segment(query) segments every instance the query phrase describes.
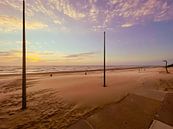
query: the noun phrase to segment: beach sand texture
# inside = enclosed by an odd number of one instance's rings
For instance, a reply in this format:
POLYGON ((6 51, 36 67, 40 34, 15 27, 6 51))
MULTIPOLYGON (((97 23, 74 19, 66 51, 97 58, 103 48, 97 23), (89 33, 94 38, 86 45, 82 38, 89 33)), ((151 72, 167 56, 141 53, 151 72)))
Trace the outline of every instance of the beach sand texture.
POLYGON ((61 74, 55 73, 51 78, 49 74, 32 74, 27 76, 27 110, 22 112, 21 107, 21 77, 18 75, 13 76, 13 75, 0 76, 0 128, 4 129, 8 129, 10 128, 15 129, 19 128, 24 129, 29 128, 33 129, 37 128, 41 128, 45 129, 50 128, 65 129, 74 123, 82 119, 86 118, 99 111, 99 109, 103 107, 112 103, 115 103, 121 100, 130 93, 136 90, 141 88, 162 91, 168 90, 171 91, 173 90, 173 69, 170 69, 170 74, 165 74, 165 69, 161 68, 149 68, 144 71, 139 72, 138 69, 124 70, 113 70, 107 72, 107 87, 103 88, 103 73, 99 71, 90 72, 86 75, 82 72, 66 74, 61 73, 61 74))

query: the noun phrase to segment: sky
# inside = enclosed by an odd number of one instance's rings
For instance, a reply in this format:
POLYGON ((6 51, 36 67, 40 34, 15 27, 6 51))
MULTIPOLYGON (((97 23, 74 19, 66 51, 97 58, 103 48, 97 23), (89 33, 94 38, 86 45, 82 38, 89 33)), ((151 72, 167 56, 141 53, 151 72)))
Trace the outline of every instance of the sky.
MULTIPOLYGON (((27 65, 101 65, 103 62, 103 32, 106 31, 106 61, 108 65, 163 65, 162 60, 166 59, 169 63, 173 63, 173 0, 26 0, 26 33, 27 55, 27 65)), ((22 0, 0 0, 0 65, 21 65, 22 39, 22 0)))

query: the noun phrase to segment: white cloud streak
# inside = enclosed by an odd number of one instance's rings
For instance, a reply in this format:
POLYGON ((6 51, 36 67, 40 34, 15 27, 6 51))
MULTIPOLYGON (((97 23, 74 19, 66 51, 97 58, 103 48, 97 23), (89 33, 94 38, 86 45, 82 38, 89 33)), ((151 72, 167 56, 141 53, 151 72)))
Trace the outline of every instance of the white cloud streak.
MULTIPOLYGON (((0 16, 0 28, 1 32, 3 30, 5 32, 10 32, 22 30, 22 20, 20 19, 18 19, 14 17, 4 16, 0 16)), ((26 22, 26 29, 31 30, 44 29, 48 27, 49 26, 45 24, 37 21, 29 21, 31 22, 26 22)))
MULTIPOLYGON (((148 22, 161 22, 167 20, 173 20, 173 3, 169 0, 113 0, 108 0, 101 3, 101 1, 97 0, 85 0, 87 1, 80 0, 82 1, 78 0, 76 2, 68 0, 46 0, 48 1, 40 0, 32 0, 26 2, 27 15, 31 18, 33 18, 32 17, 37 19, 36 15, 42 14, 42 16, 48 17, 47 21, 52 22, 52 24, 57 25, 58 29, 61 26, 66 26, 66 24, 70 24, 71 20, 75 22, 85 21, 85 24, 89 24, 91 27, 96 29, 103 28, 103 29, 115 27, 115 25, 121 27, 127 27, 138 24, 142 24, 148 22), (123 23, 134 23, 130 25, 128 25, 123 23)), ((15 0, 6 0, 4 1, 0 1, 0 5, 2 5, 7 6, 16 10, 21 11, 22 7, 21 6, 21 1, 15 0)), ((39 18, 40 21, 43 18, 39 18)), ((43 17, 44 21, 46 19, 43 17)))

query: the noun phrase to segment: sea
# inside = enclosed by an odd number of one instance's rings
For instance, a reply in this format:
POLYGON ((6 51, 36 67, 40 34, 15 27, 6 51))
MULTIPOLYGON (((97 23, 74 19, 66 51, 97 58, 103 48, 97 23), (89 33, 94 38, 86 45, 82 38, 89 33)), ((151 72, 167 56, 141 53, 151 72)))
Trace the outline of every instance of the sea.
MULTIPOLYGON (((102 70, 103 68, 103 66, 99 65, 94 65, 82 66, 78 66, 72 65, 74 66, 27 66, 27 70, 26 68, 27 73, 42 73, 59 72, 64 72, 81 71, 98 70, 102 70)), ((0 66, 0 75, 11 74, 21 74, 22 70, 22 67, 20 66, 0 66)), ((135 66, 116 66, 112 65, 110 66, 106 66, 106 69, 115 69, 124 68, 137 67, 135 66)))

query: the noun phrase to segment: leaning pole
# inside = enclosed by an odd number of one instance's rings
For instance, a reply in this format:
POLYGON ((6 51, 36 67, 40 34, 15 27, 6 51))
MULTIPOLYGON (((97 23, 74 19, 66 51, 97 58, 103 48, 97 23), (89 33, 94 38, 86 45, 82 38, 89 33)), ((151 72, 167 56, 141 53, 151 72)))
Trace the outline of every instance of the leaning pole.
POLYGON ((22 65, 23 63, 22 70, 22 110, 25 110, 26 108, 26 46, 25 31, 25 0, 23 0, 23 58, 22 65))
POLYGON ((167 60, 163 60, 164 63, 165 61, 165 65, 166 73, 170 73, 168 71, 168 64, 167 60))
POLYGON ((106 48, 105 41, 106 36, 105 38, 106 32, 104 32, 104 87, 106 87, 106 49, 105 46, 106 48))

